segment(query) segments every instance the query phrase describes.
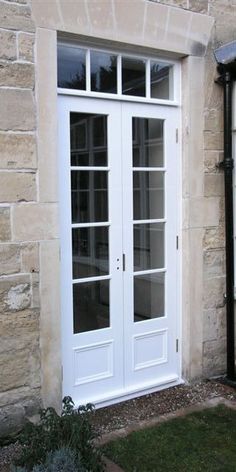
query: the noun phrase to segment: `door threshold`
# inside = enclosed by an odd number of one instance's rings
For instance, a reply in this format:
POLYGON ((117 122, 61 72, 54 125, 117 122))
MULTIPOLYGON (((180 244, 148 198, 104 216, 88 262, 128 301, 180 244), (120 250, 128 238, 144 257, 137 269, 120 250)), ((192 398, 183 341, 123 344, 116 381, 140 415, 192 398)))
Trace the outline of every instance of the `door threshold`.
MULTIPOLYGON (((185 383, 183 379, 176 375, 173 375, 160 380, 158 383, 152 384, 144 384, 124 390, 114 391, 108 396, 104 396, 96 400, 90 399, 90 403, 94 404, 96 409, 97 409, 123 402, 134 398, 139 397, 172 387, 185 383)), ((79 408, 79 405, 83 404, 88 402, 83 400, 80 402, 75 402, 75 407, 79 408)))

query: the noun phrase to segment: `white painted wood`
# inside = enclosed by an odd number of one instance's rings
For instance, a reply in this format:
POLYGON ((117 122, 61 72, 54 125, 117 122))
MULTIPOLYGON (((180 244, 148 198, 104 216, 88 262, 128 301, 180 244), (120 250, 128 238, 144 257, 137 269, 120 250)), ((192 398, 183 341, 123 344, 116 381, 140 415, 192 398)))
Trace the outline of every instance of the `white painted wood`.
POLYGON ((160 386, 176 383, 180 378, 180 355, 176 351, 176 338, 179 333, 177 288, 179 289, 176 242, 178 210, 177 191, 179 158, 179 146, 175 141, 175 133, 179 123, 179 111, 174 107, 151 104, 121 102, 90 98, 59 95, 59 148, 61 247, 62 336, 63 378, 63 395, 71 395, 77 405, 90 401, 102 405, 122 399, 157 390, 160 386), (155 273, 165 274, 166 280, 165 302, 166 310, 164 317, 133 323, 133 237, 132 126, 132 116, 161 119, 165 121, 165 162, 163 168, 150 168, 154 171, 163 171, 165 175, 165 213, 163 219, 139 220, 134 224, 163 222, 166 228, 165 247, 165 266, 161 269, 139 271, 140 275, 155 273), (109 158, 108 167, 103 168, 109 172, 109 222, 101 223, 71 223, 70 203, 70 142, 69 111, 104 114, 108 116, 108 146, 109 158), (72 265, 71 228, 110 225, 110 275, 88 279, 93 280, 110 279, 110 305, 111 327, 79 334, 73 334, 73 311, 72 288, 73 282, 84 283, 87 279, 72 280, 72 265), (122 272, 122 254, 126 255, 126 270, 122 272))
MULTIPOLYGON (((121 135, 120 126, 120 114, 117 114, 112 102, 104 102, 100 100, 89 100, 81 98, 59 97, 59 131, 60 189, 61 263, 62 333, 63 381, 63 395, 71 395, 76 403, 80 403, 91 398, 91 390, 96 392, 98 398, 103 395, 105 391, 110 392, 123 387, 123 326, 118 316, 120 307, 122 303, 122 241, 120 236, 122 223, 121 190, 121 164, 120 157, 121 153, 120 142, 116 137, 121 135), (93 277, 79 280, 80 284, 86 281, 110 279, 110 327, 108 328, 81 333, 73 334, 72 266, 71 227, 72 227, 70 210, 71 206, 70 195, 70 139, 69 114, 71 112, 106 114, 108 118, 108 141, 109 179, 109 213, 110 227, 109 244, 110 276, 93 277), (88 381, 82 380, 85 376, 80 373, 81 368, 79 360, 87 363, 87 368, 90 373, 88 381), (92 375, 93 369, 93 364, 101 367, 100 375, 94 366, 94 379, 92 375), (109 370, 104 367, 105 363, 109 364, 109 370), (87 352, 87 362, 85 361, 87 352)), ((84 227, 90 227, 86 223, 84 227)))
MULTIPOLYGON (((173 109, 165 107, 150 105, 130 105, 122 103, 122 118, 123 153, 126 157, 123 161, 123 187, 125 204, 123 210, 123 236, 124 252, 126 256, 126 270, 124 274, 124 303, 125 337, 124 345, 125 353, 125 386, 129 388, 142 383, 152 383, 154 379, 179 373, 178 358, 176 351, 177 316, 176 312, 177 298, 177 253, 176 249, 177 217, 176 195, 177 191, 177 166, 178 154, 175 139, 175 132, 178 121, 178 113, 173 109), (133 294, 133 212, 132 166, 132 117, 160 118, 164 120, 165 154, 165 230, 165 277, 166 281, 165 294, 165 316, 136 323, 133 322, 134 305, 133 294), (135 366, 135 350, 134 341, 137 336, 149 337, 151 332, 157 332, 161 331, 166 333, 166 344, 163 348, 163 362, 154 363, 138 371, 135 366), (167 359, 164 354, 167 351, 167 359)), ((150 270, 144 273, 159 272, 150 270)), ((150 360, 153 355, 150 351, 150 360)), ((147 350, 144 354, 147 358, 147 350)))

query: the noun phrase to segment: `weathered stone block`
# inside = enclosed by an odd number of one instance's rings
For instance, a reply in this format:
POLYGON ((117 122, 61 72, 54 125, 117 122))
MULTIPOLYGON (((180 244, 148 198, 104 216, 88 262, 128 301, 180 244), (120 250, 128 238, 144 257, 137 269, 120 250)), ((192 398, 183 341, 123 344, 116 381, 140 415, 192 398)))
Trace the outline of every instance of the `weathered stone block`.
POLYGON ((190 227, 195 228, 199 228, 211 226, 218 226, 220 218, 220 198, 216 197, 210 197, 206 198, 200 197, 198 198, 194 198, 190 199, 189 208, 189 215, 190 227))
POLYGON ((14 169, 12 168, 23 169, 21 168, 28 169, 26 168, 34 169, 37 167, 36 158, 36 140, 34 135, 22 134, 12 134, 1 132, 0 135, 0 153, 1 157, 0 164, 0 168, 5 169, 14 169))
POLYGON ((205 151, 204 156, 204 171, 207 173, 215 173, 219 172, 217 165, 219 162, 223 160, 223 151, 205 151))
POLYGON ((208 54, 205 59, 206 64, 205 65, 206 76, 205 77, 205 85, 204 89, 205 95, 205 107, 209 109, 222 109, 223 105, 223 87, 219 87, 219 85, 215 84, 214 81, 218 75, 216 65, 213 54, 211 49, 209 47, 208 54))
POLYGON ((0 315, 1 327, 1 341, 0 350, 2 356, 8 352, 16 350, 18 351, 29 348, 34 346, 38 346, 39 342, 39 311, 31 308, 18 312, 11 313, 7 317, 4 313, 0 315))
POLYGON ((7 202, 28 201, 32 201, 36 200, 37 191, 36 190, 36 177, 35 173, 17 172, 0 172, 0 202, 7 202))
MULTIPOLYGON (((1 390, 5 391, 20 387, 26 385, 31 385, 31 375, 35 376, 37 371, 37 376, 39 376, 39 370, 40 366, 38 361, 37 370, 33 371, 32 370, 31 364, 34 364, 34 357, 38 355, 29 343, 29 347, 21 350, 14 349, 4 354, 6 355, 1 354, 0 363, 0 378, 1 390)), ((38 381, 37 384, 38 387, 38 381)))
POLYGON ((225 233, 224 228, 222 225, 214 228, 210 228, 206 229, 203 241, 203 245, 205 249, 225 248, 225 233))
POLYGON ((203 341, 210 341, 225 338, 226 334, 226 312, 225 307, 223 308, 215 309, 217 308, 212 309, 204 310, 203 315, 203 341))
POLYGON ((205 309, 212 308, 220 308, 222 307, 224 303, 225 283, 225 277, 221 276, 223 277, 217 277, 206 279, 205 280, 203 292, 204 306, 205 309))
POLYGON ((205 150, 220 150, 220 152, 223 148, 223 132, 217 132, 205 131, 204 134, 204 144, 205 150))
POLYGON ((34 85, 34 66, 30 64, 20 63, 15 62, 13 63, 0 62, 0 86, 17 87, 29 88, 33 89, 34 85))
POLYGON ((15 60, 16 58, 16 37, 15 33, 9 31, 1 30, 0 31, 0 59, 9 60, 15 60))
POLYGON ((25 415, 25 411, 23 407, 19 404, 15 405, 5 406, 6 407, 0 409, 0 437, 4 438, 5 437, 15 434, 21 430, 25 424, 26 420, 25 415))
POLYGON ((208 10, 208 0, 189 0, 188 6, 189 10, 200 13, 205 14, 207 14, 208 10))
POLYGON ((8 207, 0 207, 0 241, 7 241, 11 239, 11 232, 10 213, 10 208, 8 207))
POLYGON ((219 173, 217 174, 206 174, 204 177, 204 193, 206 197, 222 196, 224 193, 224 178, 223 174, 219 173))
POLYGON ((225 273, 225 251, 222 249, 215 249, 217 250, 204 251, 204 279, 208 278, 220 276, 221 277, 226 274, 225 273))
POLYGON ((21 245, 21 271, 24 272, 33 272, 31 273, 39 272, 39 247, 38 243, 27 243, 21 245))
POLYGON ((58 217, 58 208, 57 204, 23 204, 19 205, 15 205, 12 212, 13 230, 13 239, 16 241, 25 241, 29 240, 34 241, 57 238, 58 236, 58 226, 59 222, 58 217))
POLYGON ((19 33, 18 36, 18 43, 19 59, 25 61, 34 62, 34 51, 35 37, 33 34, 23 33, 19 33))
POLYGON ((19 272, 21 264, 20 263, 20 246, 16 244, 0 244, 0 275, 8 275, 19 272))
POLYGON ((205 112, 204 116, 205 120, 205 131, 217 132, 223 132, 223 115, 222 110, 223 109, 220 108, 216 109, 206 109, 205 112))
POLYGON ((156 1, 158 3, 162 3, 168 5, 180 7, 185 8, 187 8, 188 4, 187 6, 187 0, 153 0, 151 1, 156 1))
POLYGON ((0 130, 13 130, 30 131, 35 129, 35 110, 33 96, 32 92, 27 90, 4 89, 0 89, 0 101, 1 105, 0 124, 0 130))
POLYGON ((226 339, 217 340, 209 341, 203 343, 203 374, 206 376, 210 376, 219 375, 225 372, 226 366, 226 339))
POLYGON ((1 1, 0 4, 0 25, 4 25, 5 29, 25 31, 33 32, 35 31, 35 27, 31 17, 31 7, 24 5, 19 5, 8 3, 1 1))
POLYGON ((30 275, 17 275, 15 276, 11 276, 5 277, 0 279, 0 313, 7 313, 21 311, 27 308, 31 305, 31 298, 30 275))
POLYGON ((32 1, 30 0, 8 0, 8 2, 13 3, 11 2, 15 3, 24 4, 22 5, 26 4, 25 5, 30 3, 32 1))
POLYGON ((32 421, 38 413, 40 408, 42 407, 40 397, 40 392, 39 388, 30 389, 30 387, 22 387, 4 392, 0 394, 0 438, 10 436, 19 432, 28 420, 32 421))

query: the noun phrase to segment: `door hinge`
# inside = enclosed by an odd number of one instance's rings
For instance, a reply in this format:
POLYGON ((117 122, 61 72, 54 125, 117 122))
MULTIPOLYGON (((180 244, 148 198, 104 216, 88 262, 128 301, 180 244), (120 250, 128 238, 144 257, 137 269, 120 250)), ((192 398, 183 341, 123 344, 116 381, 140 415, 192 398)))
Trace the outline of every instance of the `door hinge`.
POLYGON ((178 354, 179 350, 179 341, 180 340, 176 339, 176 351, 178 354))
POLYGON ((123 271, 125 271, 125 263, 126 263, 125 259, 125 255, 124 253, 122 257, 123 265, 123 271))
POLYGON ((177 127, 176 132, 176 143, 178 143, 179 139, 179 131, 177 127))
POLYGON ((176 248, 178 251, 179 247, 179 238, 177 234, 176 239, 176 248))
POLYGON ((61 378, 63 382, 63 366, 61 366, 61 378))

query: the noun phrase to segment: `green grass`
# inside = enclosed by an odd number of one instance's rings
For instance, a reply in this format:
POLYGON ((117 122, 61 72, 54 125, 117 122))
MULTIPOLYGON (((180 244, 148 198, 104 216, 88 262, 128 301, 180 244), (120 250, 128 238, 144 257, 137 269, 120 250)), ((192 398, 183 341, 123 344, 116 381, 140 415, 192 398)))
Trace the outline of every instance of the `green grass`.
POLYGON ((105 455, 123 468, 127 472, 146 472, 150 471, 171 472, 202 472, 236 472, 236 411, 230 409, 222 405, 220 406, 191 414, 184 417, 174 419, 151 428, 135 432, 124 438, 106 444, 102 449, 105 455))

